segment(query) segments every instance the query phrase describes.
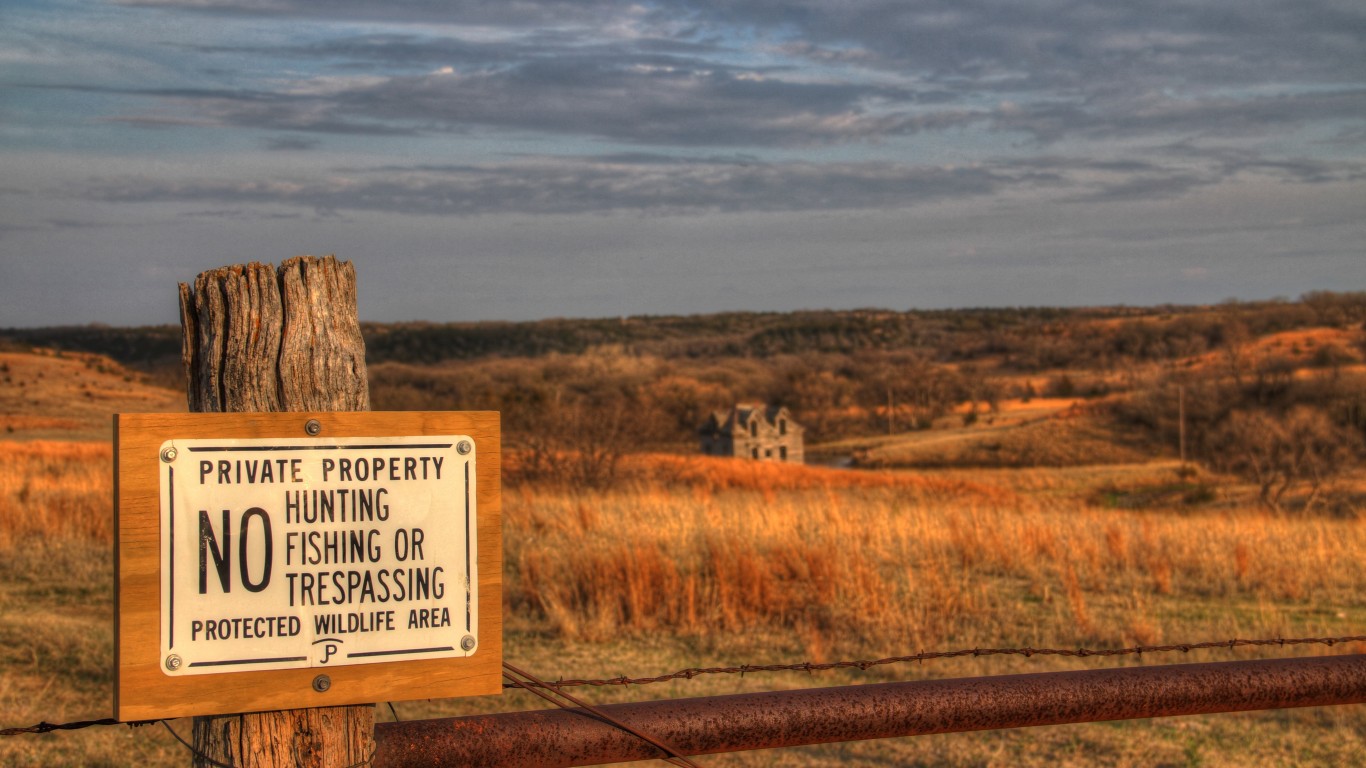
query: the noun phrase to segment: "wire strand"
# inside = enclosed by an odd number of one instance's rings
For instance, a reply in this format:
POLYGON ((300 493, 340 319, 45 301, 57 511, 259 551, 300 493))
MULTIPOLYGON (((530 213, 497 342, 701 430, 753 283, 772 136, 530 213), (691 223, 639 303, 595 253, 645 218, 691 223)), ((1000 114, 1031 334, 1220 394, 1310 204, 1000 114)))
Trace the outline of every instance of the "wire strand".
MULTIPOLYGON (((724 667, 696 667, 651 677, 630 678, 623 676, 605 679, 561 679, 551 683, 529 676, 519 681, 511 677, 503 688, 548 689, 569 697, 562 689, 581 686, 646 685, 709 675, 791 671, 812 672, 851 668, 863 671, 879 666, 970 656, 978 657, 1010 655, 1022 656, 1101 657, 1177 652, 1188 653, 1195 650, 1247 647, 1318 645, 1334 646, 1349 643, 1366 643, 1366 635, 1302 638, 1239 639, 1110 649, 1008 648, 977 648, 927 652, 869 660, 854 660, 820 663, 806 662, 787 664, 743 665, 724 667)), ((0 737, 40 734, 81 729, 95 726, 124 725, 138 727, 166 721, 148 720, 123 722, 112 718, 60 723, 41 722, 32 726, 0 728, 0 737)), ((397 712, 389 705, 397 721, 397 712)))
MULTIPOLYGON (((722 667, 696 667, 651 677, 628 678, 624 676, 604 679, 561 679, 549 685, 559 688, 584 686, 645 685, 710 675, 797 671, 807 673, 851 668, 863 671, 879 666, 972 656, 977 657, 1015 655, 1031 658, 1035 656, 1088 657, 1105 657, 1176 652, 1188 653, 1194 650, 1263 646, 1289 646, 1319 644, 1331 647, 1340 644, 1366 641, 1365 635, 1321 638, 1237 639, 1114 649, 1005 648, 973 648, 944 651, 933 651, 869 660, 854 660, 820 663, 806 662, 786 664, 743 665, 722 667)), ((505 683, 504 688, 525 687, 505 683)))
POLYGON ((570 708, 544 691, 548 690, 595 716, 599 720, 631 734, 664 752, 668 757, 662 759, 667 763, 687 768, 698 768, 697 764, 686 757, 680 751, 664 742, 620 721, 600 709, 565 692, 559 690, 554 684, 546 683, 504 661, 505 677, 534 694, 551 702, 564 709, 570 708), (523 684, 519 677, 535 683, 540 690, 523 684))

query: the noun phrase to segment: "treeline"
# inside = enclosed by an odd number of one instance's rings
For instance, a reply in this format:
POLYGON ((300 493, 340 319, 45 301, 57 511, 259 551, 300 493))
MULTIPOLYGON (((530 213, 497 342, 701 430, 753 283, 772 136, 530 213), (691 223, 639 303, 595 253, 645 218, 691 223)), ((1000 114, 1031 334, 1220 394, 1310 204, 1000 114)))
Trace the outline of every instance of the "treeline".
POLYGON ((1366 292, 1346 293, 1317 292, 1304 295, 1299 301, 1231 302, 1204 308, 1162 308, 1125 319, 1104 317, 1092 322, 1054 323, 1009 329, 1001 333, 988 335, 980 352, 1001 354, 1004 365, 1016 370, 1033 371, 1055 368, 1111 368, 1128 363, 1158 362, 1200 355, 1269 334, 1314 327, 1349 328, 1366 322, 1366 292))
POLYGON ((619 345, 633 351, 669 359, 730 357, 771 358, 785 355, 912 351, 937 362, 958 362, 990 357, 1011 370, 1025 372, 1061 368, 1104 368, 1127 362, 1145 362, 1194 355, 1222 346, 1235 334, 1258 336, 1294 329, 1323 326, 1342 328, 1366 322, 1366 293, 1314 292, 1296 301, 1230 302, 1213 307, 994 308, 896 312, 883 310, 809 311, 786 313, 745 313, 582 320, 557 319, 523 323, 409 324, 366 325, 365 330, 370 361, 428 363, 489 357, 538 357, 550 354, 579 354, 596 347, 619 345))
POLYGON ((1155 385, 1110 405, 1118 423, 1153 434, 1166 445, 1181 445, 1186 458, 1217 470, 1239 475, 1256 484, 1263 504, 1278 509, 1291 490, 1304 489, 1303 507, 1313 507, 1330 482, 1359 464, 1366 455, 1366 375, 1334 364, 1302 370, 1283 358, 1269 357, 1256 362, 1230 356, 1227 365, 1191 371, 1172 371, 1161 377, 1155 385))
MULTIPOLYGON (((744 357, 763 359, 796 354, 852 354, 861 352, 914 350, 938 361, 967 360, 984 355, 1024 352, 1040 332, 1059 335, 1088 322, 1144 316, 1155 310, 1121 308, 1002 308, 896 312, 883 310, 805 311, 786 313, 728 313, 692 316, 653 316, 587 320, 557 319, 522 323, 408 324, 366 325, 368 359, 378 362, 434 363, 449 360, 472 360, 487 357, 538 357, 550 354, 579 354, 597 347, 619 345, 635 352, 673 359, 744 357)), ((1201 311, 1197 308, 1166 308, 1161 312, 1182 314, 1201 311)))
POLYGON ((988 410, 1002 397, 1017 395, 1014 388, 986 369, 970 365, 944 366, 913 352, 812 353, 764 358, 738 357, 672 360, 630 351, 620 346, 605 346, 578 355, 451 361, 437 365, 378 363, 370 366, 372 403, 379 410, 457 409, 502 411, 505 432, 516 441, 562 421, 578 432, 608 429, 616 442, 628 448, 679 447, 693 443, 695 430, 711 411, 746 401, 786 405, 799 414, 811 440, 828 440, 840 435, 925 428, 963 402, 988 410))
MULTIPOLYGON (((1221 347, 1235 334, 1255 336, 1313 326, 1346 327, 1366 321, 1366 292, 1314 292, 1293 301, 1231 302, 1213 307, 990 308, 896 312, 884 310, 810 311, 786 313, 726 313, 686 316, 650 316, 603 319, 555 319, 525 322, 363 324, 368 361, 422 364, 495 358, 537 358, 552 355, 577 355, 599 347, 613 346, 666 359, 737 357, 765 359, 789 355, 911 351, 936 362, 960 362, 987 358, 1007 369, 1024 372, 1063 368, 1096 368, 1190 356, 1221 347)), ((0 330, 0 342, 107 354, 122 363, 146 369, 179 358, 179 330, 173 326, 126 328, 83 326, 0 330)))
POLYGON ((105 355, 125 365, 145 370, 171 362, 179 364, 181 352, 181 333, 178 326, 115 327, 102 324, 90 324, 79 326, 68 326, 10 329, 0 329, 0 347, 15 348, 49 348, 57 350, 87 352, 105 355))
MULTIPOLYGON (((1315 488, 1333 467, 1359 455, 1366 430, 1366 387, 1357 368, 1366 356, 1366 293, 1316 292, 1294 301, 1230 302, 1208 307, 1017 308, 895 312, 878 310, 754 313, 501 323, 364 325, 374 407, 383 410, 498 410, 509 442, 533 458, 522 470, 589 484, 606 481, 621 452, 646 448, 691 449, 696 429, 710 411, 745 401, 788 406, 806 427, 809 443, 990 419, 1000 400, 1045 397, 1095 400, 1089 412, 1106 414, 1124 429, 1162 446, 1176 446, 1183 409, 1190 458, 1255 478, 1272 504, 1304 476, 1315 488), (1268 335, 1310 329, 1319 330, 1268 341, 1268 335)), ((147 372, 169 387, 181 387, 178 328, 127 328, 85 326, 0 331, 0 343, 102 353, 147 372)))

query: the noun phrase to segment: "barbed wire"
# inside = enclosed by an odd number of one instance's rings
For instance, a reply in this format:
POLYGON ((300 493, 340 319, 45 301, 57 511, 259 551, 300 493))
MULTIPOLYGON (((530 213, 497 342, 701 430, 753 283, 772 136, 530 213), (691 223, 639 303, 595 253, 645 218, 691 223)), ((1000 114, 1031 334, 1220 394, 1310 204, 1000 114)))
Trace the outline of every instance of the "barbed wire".
MULTIPOLYGON (((869 660, 752 665, 748 664, 724 667, 695 667, 657 676, 633 678, 623 676, 601 679, 561 679, 551 682, 530 679, 504 683, 503 688, 550 689, 585 686, 624 686, 653 684, 711 675, 793 671, 810 673, 840 669, 858 669, 862 671, 881 666, 963 657, 1015 656, 1107 657, 1178 652, 1186 653, 1196 650, 1253 647, 1317 645, 1332 646, 1355 642, 1366 643, 1366 635, 1333 637, 1241 639, 1133 647, 1113 649, 1063 648, 973 648, 944 651, 933 651, 869 660)), ((61 723, 40 722, 36 726, 0 728, 0 737, 38 734, 82 729, 95 726, 120 725, 139 727, 164 722, 160 719, 124 722, 112 718, 61 723)))
MULTIPOLYGON (((76 730, 94 726, 124 724, 113 718, 104 718, 102 719, 78 721, 56 724, 43 721, 33 726, 21 727, 13 727, 0 729, 0 736, 13 736, 27 734, 41 734, 65 730, 76 730)), ((158 721, 141 721, 127 724, 131 727, 136 727, 156 722, 158 721)))
MULTIPOLYGON (((851 668, 863 671, 878 666, 952 658, 1015 655, 1023 656, 1104 657, 1134 655, 1222 648, 1230 649, 1247 646, 1290 646, 1316 644, 1330 646, 1353 642, 1366 642, 1366 636, 1346 636, 1342 637, 1313 638, 1237 639, 1114 649, 1000 648, 978 648, 928 652, 870 660, 841 661, 821 663, 807 662, 787 664, 745 665, 722 667, 696 667, 653 677, 629 678, 624 676, 604 679, 561 679, 551 684, 557 687, 646 685, 709 675, 796 671, 808 673, 851 668)), ((505 684, 504 688, 523 687, 505 684)))
POLYGON ((589 713, 601 721, 628 733, 655 747, 664 753, 663 762, 683 768, 699 768, 698 765, 668 743, 627 724, 585 701, 563 691, 555 684, 542 681, 538 678, 504 661, 502 665, 508 685, 525 689, 529 692, 548 701, 561 709, 569 709, 576 706, 589 713))

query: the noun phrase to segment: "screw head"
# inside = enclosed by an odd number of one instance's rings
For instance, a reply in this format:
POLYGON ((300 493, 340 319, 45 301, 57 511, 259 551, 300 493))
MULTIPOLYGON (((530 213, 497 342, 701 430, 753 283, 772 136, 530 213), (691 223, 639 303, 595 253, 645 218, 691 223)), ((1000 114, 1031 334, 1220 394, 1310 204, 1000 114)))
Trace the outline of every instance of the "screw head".
POLYGON ((183 664, 182 658, 176 654, 171 654, 166 657, 164 661, 165 668, 170 671, 177 671, 183 664))
POLYGON ((473 447, 470 441, 466 440, 462 440, 456 446, 458 453, 465 456, 471 452, 473 447))
POLYGON ((305 432, 310 436, 317 436, 322 430, 322 424, 316 419, 309 419, 305 425, 305 432))
POLYGON ((467 652, 473 651, 477 644, 476 639, 470 635, 466 635, 460 640, 460 645, 463 650, 467 652))
POLYGON ((167 447, 160 452, 160 457, 163 462, 170 463, 176 459, 178 452, 176 448, 172 447, 167 447))
POLYGON ((329 676, 325 674, 320 674, 313 679, 312 684, 312 688, 317 692, 322 693, 328 691, 331 686, 331 681, 329 676))

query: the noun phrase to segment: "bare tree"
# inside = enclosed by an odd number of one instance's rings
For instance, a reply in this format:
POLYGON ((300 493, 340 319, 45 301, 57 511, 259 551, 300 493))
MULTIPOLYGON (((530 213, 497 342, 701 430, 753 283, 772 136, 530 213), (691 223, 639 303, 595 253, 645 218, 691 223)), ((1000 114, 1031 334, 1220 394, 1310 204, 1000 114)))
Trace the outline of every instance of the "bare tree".
POLYGON ((1306 485, 1309 491, 1304 504, 1309 509, 1318 501, 1325 484, 1353 463, 1361 447, 1360 436, 1353 431, 1336 424, 1319 410, 1299 406, 1278 417, 1265 411, 1234 411, 1210 436, 1211 467, 1243 476, 1257 484, 1261 503, 1278 510, 1287 492, 1298 485, 1306 485))
POLYGON ((628 419, 622 408, 590 408, 582 402, 546 409, 536 429, 529 431, 521 440, 523 451, 522 465, 517 473, 522 479, 572 487, 598 489, 609 487, 616 477, 618 466, 630 437, 628 419))

